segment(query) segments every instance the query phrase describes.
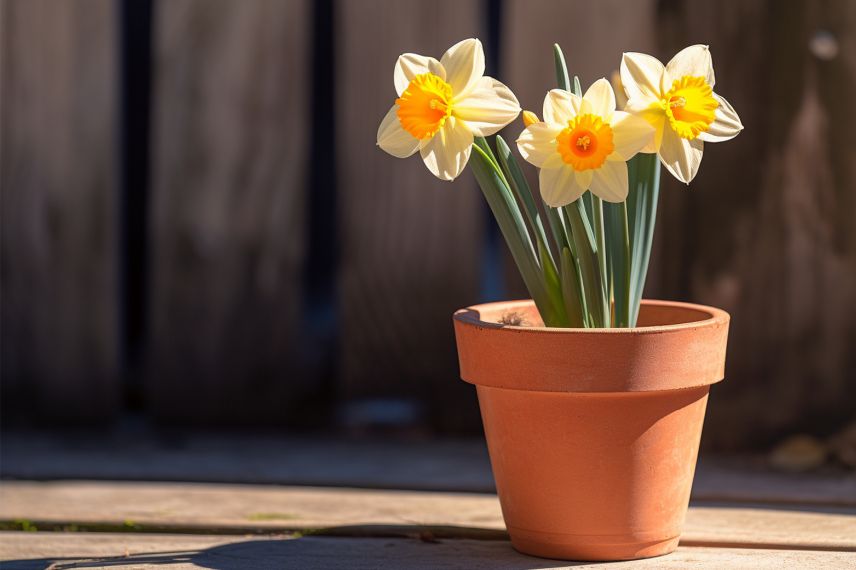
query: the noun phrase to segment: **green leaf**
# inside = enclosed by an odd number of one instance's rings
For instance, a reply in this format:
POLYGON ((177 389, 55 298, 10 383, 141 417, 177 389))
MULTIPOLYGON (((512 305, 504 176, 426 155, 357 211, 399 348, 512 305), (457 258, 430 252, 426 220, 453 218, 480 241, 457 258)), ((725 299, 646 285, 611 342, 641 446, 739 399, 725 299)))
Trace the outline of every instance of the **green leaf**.
POLYGON ((577 273, 577 265, 573 258, 569 247, 563 247, 560 257, 561 277, 561 288, 567 315, 571 327, 579 328, 584 326, 585 302, 583 293, 579 288, 579 277, 577 273))
MULTIPOLYGON (((598 271, 599 297, 599 305, 600 313, 598 316, 598 321, 602 327, 609 327, 611 323, 610 316, 609 282, 607 268, 607 254, 605 238, 604 217, 602 200, 595 195, 591 195, 593 213, 595 246, 598 271)), ((599 307, 591 307, 595 309, 599 307)))
POLYGON ((627 203, 628 226, 630 255, 630 284, 629 326, 636 326, 650 259, 659 194, 660 174, 660 162, 657 154, 643 154, 639 153, 628 162, 629 192, 627 203))
POLYGON ((559 88, 568 91, 571 89, 571 85, 563 52, 558 44, 554 44, 553 48, 554 50, 554 57, 557 81, 559 88))
POLYGON ((563 248, 569 245, 566 230, 558 209, 549 206, 545 204, 544 208, 549 228, 558 252, 563 248))
MULTIPOLYGON (((510 148, 501 136, 497 135, 496 142, 498 159, 506 178, 518 201, 522 205, 531 229, 536 238, 545 244, 549 244, 540 214, 535 203, 531 189, 510 148)), ((554 259, 548 247, 547 252, 551 262, 555 265, 554 259)))
POLYGON ((560 280, 556 267, 544 242, 540 238, 537 240, 540 259, 547 293, 555 310, 555 321, 551 326, 567 327, 571 325, 567 315, 560 280))
POLYGON ((563 208, 574 245, 571 250, 576 263, 585 300, 586 310, 586 326, 599 327, 605 326, 602 320, 602 308, 601 289, 598 276, 597 255, 594 237, 584 221, 584 208, 581 202, 577 200, 563 208))
POLYGON ((566 319, 564 314, 559 315, 548 292, 542 272, 522 216, 505 179, 483 138, 479 137, 473 147, 469 165, 484 195, 511 252, 523 280, 539 311, 546 326, 560 326, 566 319))
POLYGON ((583 94, 580 82, 579 77, 575 75, 574 77, 573 84, 573 92, 578 96, 582 97, 583 94))
POLYGON ((499 165, 497 159, 489 145, 487 141, 484 137, 474 137, 474 144, 479 147, 482 151, 484 155, 488 158, 492 165, 495 169, 499 170, 499 165))
POLYGON ((604 203, 607 250, 613 285, 614 307, 614 327, 630 327, 630 273, 631 269, 630 262, 627 211, 627 202, 620 203, 604 203))

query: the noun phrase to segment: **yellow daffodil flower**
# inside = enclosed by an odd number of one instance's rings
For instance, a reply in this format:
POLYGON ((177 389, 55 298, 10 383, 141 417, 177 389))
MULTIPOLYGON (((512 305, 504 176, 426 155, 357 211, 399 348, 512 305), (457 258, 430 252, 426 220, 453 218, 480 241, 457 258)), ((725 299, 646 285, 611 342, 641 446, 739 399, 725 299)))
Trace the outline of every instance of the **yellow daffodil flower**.
POLYGON ((620 202, 626 199, 628 192, 628 175, 626 161, 651 142, 655 129, 644 120, 622 111, 617 111, 614 91, 607 80, 601 79, 594 83, 582 97, 560 89, 551 90, 545 98, 543 112, 543 122, 536 122, 528 125, 517 141, 520 152, 527 161, 540 168, 539 183, 543 199, 550 206, 559 207, 576 201, 587 189, 607 202, 620 202))
POLYGON ((443 180, 453 180, 462 172, 468 161, 475 136, 485 137, 495 133, 515 119, 520 111, 519 103, 511 90, 499 81, 484 75, 485 61, 481 42, 476 39, 468 39, 455 44, 439 60, 415 54, 405 54, 399 57, 394 70, 394 85, 399 96, 380 124, 377 134, 377 144, 387 153, 400 158, 412 156, 418 149, 426 166, 434 175, 443 180))
POLYGON ((712 59, 707 45, 694 45, 682 50, 665 66, 654 57, 639 53, 624 53, 619 76, 629 99, 625 110, 646 119, 657 130, 652 143, 641 152, 658 152, 662 164, 679 180, 688 184, 695 177, 702 159, 704 142, 721 142, 735 137, 743 128, 740 119, 732 107, 724 98, 713 92, 715 81, 712 59))

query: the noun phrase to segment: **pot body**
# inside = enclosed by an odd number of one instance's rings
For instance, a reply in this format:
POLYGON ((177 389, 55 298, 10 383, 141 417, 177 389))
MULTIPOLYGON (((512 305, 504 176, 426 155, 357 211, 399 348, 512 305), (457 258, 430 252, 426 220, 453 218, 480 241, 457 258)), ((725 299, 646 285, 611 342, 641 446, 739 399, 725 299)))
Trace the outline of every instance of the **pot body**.
POLYGON ((626 560, 666 554, 676 549, 688 505, 710 384, 722 379, 729 316, 718 309, 678 303, 646 302, 639 317, 643 326, 635 329, 550 329, 541 327, 531 301, 480 305, 456 313, 455 324, 463 379, 476 385, 492 466, 505 522, 516 550, 543 557, 576 560, 626 560), (511 312, 536 326, 512 327, 496 324, 511 312))

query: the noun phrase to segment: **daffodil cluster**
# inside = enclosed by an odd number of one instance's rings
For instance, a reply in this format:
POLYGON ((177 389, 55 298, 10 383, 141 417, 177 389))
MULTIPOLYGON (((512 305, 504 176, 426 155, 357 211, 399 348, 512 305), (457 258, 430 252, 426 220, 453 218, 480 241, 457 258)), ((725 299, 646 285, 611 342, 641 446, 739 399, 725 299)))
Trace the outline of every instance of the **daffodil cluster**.
POLYGON ((721 142, 735 137, 743 127, 732 106, 714 91, 715 79, 709 47, 697 44, 681 51, 665 65, 645 53, 625 53, 620 64, 621 110, 611 82, 600 78, 583 93, 576 76, 572 85, 560 47, 554 46, 559 88, 550 90, 543 101, 543 121, 530 111, 523 111, 524 129, 516 142, 523 159, 539 168, 539 187, 543 205, 539 207, 510 149, 501 136, 496 135, 496 153, 484 139, 511 123, 522 111, 517 99, 508 87, 485 74, 485 60, 480 40, 470 38, 453 46, 439 59, 413 54, 400 55, 394 69, 394 85, 398 96, 378 128, 377 144, 388 153, 403 159, 418 151, 427 168, 441 180, 455 180, 469 164, 495 216, 527 286, 547 326, 574 327, 635 326, 650 254, 659 185, 659 163, 679 180, 687 184, 697 175, 705 142, 721 142))

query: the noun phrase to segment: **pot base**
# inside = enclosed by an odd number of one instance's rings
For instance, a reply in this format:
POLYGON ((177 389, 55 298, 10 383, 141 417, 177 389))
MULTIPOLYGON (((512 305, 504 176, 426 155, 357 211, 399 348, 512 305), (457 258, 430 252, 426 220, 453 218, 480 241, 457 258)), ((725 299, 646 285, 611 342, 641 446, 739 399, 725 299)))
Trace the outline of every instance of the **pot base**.
POLYGON ((676 536, 662 540, 639 541, 637 536, 602 536, 598 537, 574 535, 563 535, 548 533, 537 533, 515 530, 508 528, 514 549, 524 554, 544 558, 577 561, 616 561, 642 559, 666 555, 676 550, 680 536, 676 536))

